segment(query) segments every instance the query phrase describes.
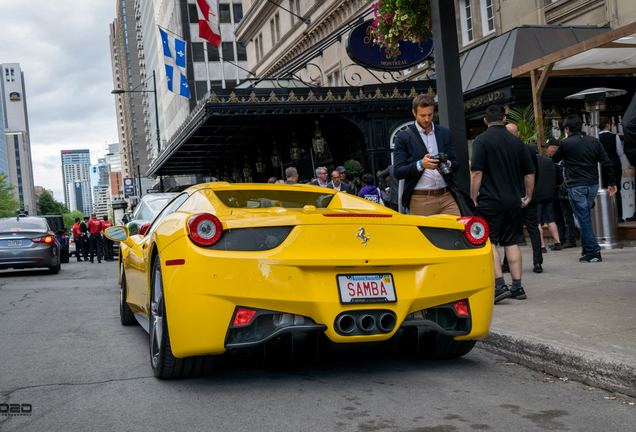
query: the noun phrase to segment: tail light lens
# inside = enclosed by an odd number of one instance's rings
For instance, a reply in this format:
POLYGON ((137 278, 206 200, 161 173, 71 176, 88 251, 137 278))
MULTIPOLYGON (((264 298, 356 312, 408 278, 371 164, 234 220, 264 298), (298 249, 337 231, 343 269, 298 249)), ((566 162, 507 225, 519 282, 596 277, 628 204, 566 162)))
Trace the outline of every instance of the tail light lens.
POLYGON ((465 216, 457 220, 465 225, 464 235, 469 242, 474 245, 480 245, 484 244, 487 240, 489 235, 489 227, 486 221, 482 218, 475 216, 465 216))
POLYGON ((214 215, 207 213, 201 213, 190 217, 188 221, 189 235, 192 241, 199 246, 210 246, 216 243, 220 239, 222 232, 222 225, 219 219, 214 215))
POLYGON ((53 241, 53 237, 51 236, 44 236, 46 237, 32 238, 31 240, 32 242, 37 243, 52 243, 53 241))
POLYGON ((256 310, 249 309, 243 308, 238 308, 235 314, 233 321, 233 326, 245 326, 249 325, 256 314, 256 310))
POLYGON ((64 241, 66 238, 66 234, 62 234, 61 237, 64 241))
POLYGON ((453 303, 453 306, 458 316, 465 317, 469 317, 470 315, 468 307, 468 303, 467 300, 463 300, 453 303))

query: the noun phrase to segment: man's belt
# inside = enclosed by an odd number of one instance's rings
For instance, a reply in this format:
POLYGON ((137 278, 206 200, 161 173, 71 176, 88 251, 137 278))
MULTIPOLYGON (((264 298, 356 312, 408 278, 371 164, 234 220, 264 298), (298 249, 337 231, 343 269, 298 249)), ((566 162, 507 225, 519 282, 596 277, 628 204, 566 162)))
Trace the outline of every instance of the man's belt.
POLYGON ((443 188, 435 190, 425 190, 419 189, 412 192, 414 195, 439 196, 444 194, 448 192, 450 192, 450 188, 446 187, 443 188))

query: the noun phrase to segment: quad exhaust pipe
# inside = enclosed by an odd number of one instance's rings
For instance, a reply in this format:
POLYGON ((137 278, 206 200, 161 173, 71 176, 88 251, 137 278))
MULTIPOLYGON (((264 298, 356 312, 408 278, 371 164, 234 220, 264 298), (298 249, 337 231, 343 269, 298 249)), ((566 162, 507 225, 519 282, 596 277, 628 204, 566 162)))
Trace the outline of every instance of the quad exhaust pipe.
POLYGON ((336 332, 342 335, 358 335, 375 334, 390 333, 395 328, 397 321, 395 314, 389 311, 351 311, 353 312, 340 314, 336 319, 334 324, 336 332))

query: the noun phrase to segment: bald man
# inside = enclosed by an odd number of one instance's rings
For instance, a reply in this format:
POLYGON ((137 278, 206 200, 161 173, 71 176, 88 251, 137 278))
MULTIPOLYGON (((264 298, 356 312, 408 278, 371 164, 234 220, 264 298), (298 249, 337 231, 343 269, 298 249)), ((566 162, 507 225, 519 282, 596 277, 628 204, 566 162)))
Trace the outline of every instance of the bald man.
POLYGON ((517 137, 519 137, 519 132, 517 126, 514 124, 510 123, 506 125, 506 129, 512 134, 517 137))

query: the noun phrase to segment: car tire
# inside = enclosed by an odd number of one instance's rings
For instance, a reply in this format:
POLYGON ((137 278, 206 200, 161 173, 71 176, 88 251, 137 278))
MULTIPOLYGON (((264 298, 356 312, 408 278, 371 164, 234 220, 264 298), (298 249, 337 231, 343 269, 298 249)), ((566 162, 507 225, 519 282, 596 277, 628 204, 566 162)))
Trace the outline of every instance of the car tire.
POLYGON ((51 267, 49 267, 49 270, 48 270, 50 274, 58 274, 61 269, 61 264, 62 263, 58 262, 57 266, 51 267))
POLYGON ((61 251, 61 263, 69 263, 70 258, 70 254, 69 251, 61 251))
POLYGON ((177 358, 172 354, 163 291, 163 282, 161 274, 161 260, 157 255, 152 267, 149 327, 149 343, 151 364, 155 377, 163 379, 189 378, 210 375, 215 357, 209 355, 177 358))
POLYGON ((420 358, 428 360, 445 360, 458 358, 467 354, 470 352, 476 343, 476 340, 455 340, 451 337, 436 334, 424 336, 420 342, 421 349, 419 355, 420 358))
POLYGON ((127 287, 126 278, 124 270, 123 263, 120 266, 120 289, 119 293, 120 307, 120 318, 121 324, 125 326, 129 326, 135 324, 136 322, 134 315, 127 302, 127 287))

